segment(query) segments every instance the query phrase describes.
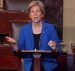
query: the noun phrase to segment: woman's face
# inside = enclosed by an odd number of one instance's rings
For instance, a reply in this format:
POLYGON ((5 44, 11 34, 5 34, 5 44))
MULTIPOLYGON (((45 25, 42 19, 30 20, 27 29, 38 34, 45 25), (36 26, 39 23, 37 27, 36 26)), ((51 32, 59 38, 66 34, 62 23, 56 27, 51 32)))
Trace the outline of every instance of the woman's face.
POLYGON ((38 5, 34 5, 36 6, 33 6, 30 10, 29 16, 31 19, 33 23, 39 23, 41 20, 43 16, 43 13, 41 11, 39 6, 38 5))

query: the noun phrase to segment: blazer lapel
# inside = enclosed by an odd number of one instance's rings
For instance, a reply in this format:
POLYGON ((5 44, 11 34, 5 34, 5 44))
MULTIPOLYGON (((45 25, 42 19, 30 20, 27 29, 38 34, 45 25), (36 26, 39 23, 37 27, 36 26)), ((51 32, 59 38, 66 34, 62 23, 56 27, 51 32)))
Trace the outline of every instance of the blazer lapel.
POLYGON ((45 21, 42 21, 42 31, 40 36, 39 47, 40 50, 46 49, 42 47, 43 42, 42 44, 42 42, 44 38, 45 31, 47 28, 45 21))

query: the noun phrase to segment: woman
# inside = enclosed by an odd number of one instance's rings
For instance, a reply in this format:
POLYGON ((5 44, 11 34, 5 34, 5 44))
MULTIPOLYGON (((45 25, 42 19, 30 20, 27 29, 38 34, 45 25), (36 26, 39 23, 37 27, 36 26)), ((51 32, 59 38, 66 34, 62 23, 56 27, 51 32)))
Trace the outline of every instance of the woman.
MULTIPOLYGON (((45 22, 43 18, 45 14, 44 6, 42 2, 40 1, 33 1, 29 4, 28 9, 29 16, 31 20, 28 24, 21 28, 18 39, 17 44, 19 49, 22 50, 35 50, 33 49, 40 50, 48 50, 52 51, 56 49, 57 49, 58 52, 60 52, 59 43, 59 41, 55 30, 53 25, 49 23, 45 22)), ((44 69, 44 71, 50 71, 55 70, 53 69, 57 67, 57 63, 56 59, 51 57, 52 58, 45 58, 42 60, 42 64, 44 69)), ((24 69, 25 67, 24 71, 30 71, 31 69, 32 62, 32 58, 24 58, 24 69)), ((6 36, 7 41, 9 41, 11 43, 16 43, 16 42, 13 38, 7 37, 6 36)))

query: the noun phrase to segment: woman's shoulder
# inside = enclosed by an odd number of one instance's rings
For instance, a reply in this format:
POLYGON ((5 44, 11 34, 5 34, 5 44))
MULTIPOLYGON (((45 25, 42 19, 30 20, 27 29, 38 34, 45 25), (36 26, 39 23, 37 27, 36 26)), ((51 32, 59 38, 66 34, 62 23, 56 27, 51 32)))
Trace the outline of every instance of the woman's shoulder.
POLYGON ((54 24, 47 21, 45 21, 45 25, 48 27, 54 27, 54 24))

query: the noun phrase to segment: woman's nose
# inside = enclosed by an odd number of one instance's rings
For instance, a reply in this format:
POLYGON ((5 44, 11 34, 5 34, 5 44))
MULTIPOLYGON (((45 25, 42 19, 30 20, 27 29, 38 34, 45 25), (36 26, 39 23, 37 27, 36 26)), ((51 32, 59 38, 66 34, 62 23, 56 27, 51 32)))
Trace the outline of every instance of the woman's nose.
POLYGON ((37 15, 37 12, 35 10, 34 14, 37 15))

